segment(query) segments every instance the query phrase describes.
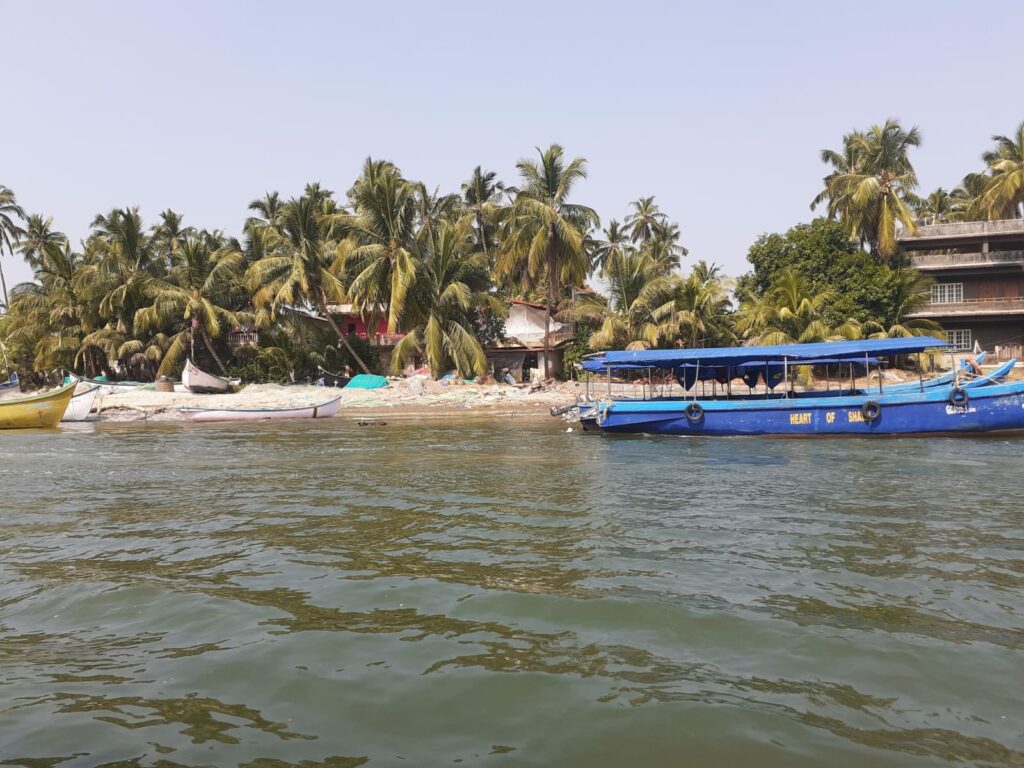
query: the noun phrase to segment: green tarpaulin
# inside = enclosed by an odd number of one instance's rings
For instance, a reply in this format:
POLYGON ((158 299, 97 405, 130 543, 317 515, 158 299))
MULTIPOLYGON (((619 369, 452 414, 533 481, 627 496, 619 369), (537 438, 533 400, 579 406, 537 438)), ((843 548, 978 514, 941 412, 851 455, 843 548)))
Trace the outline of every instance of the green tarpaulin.
POLYGON ((387 379, 383 376, 363 374, 358 374, 351 379, 346 388, 352 389, 354 388, 361 389, 375 389, 387 386, 387 379))

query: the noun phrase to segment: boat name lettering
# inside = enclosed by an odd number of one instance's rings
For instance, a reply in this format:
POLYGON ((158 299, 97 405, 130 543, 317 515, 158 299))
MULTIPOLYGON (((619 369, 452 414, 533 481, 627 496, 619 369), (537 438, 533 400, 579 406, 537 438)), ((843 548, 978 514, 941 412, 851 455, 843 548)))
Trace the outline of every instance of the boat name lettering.
POLYGON ((826 413, 826 422, 829 424, 833 424, 836 418, 836 414, 833 410, 826 413))
POLYGON ((858 410, 852 410, 847 412, 847 421, 850 423, 864 423, 864 417, 862 412, 858 410))
POLYGON ((811 425, 811 412, 805 412, 803 413, 794 413, 790 414, 790 425, 811 425))
POLYGON ((947 405, 944 412, 948 415, 959 415, 971 413, 975 413, 977 409, 973 406, 961 406, 947 405))

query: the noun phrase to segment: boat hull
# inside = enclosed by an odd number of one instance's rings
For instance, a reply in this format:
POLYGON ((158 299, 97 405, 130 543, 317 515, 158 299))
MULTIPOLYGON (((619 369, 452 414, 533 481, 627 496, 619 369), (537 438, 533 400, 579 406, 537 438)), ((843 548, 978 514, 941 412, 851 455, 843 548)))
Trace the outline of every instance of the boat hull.
POLYGON ((74 393, 77 383, 73 382, 57 389, 42 393, 9 400, 0 401, 0 429, 52 428, 59 424, 74 393))
POLYGON ((329 418, 336 415, 340 407, 340 397, 325 403, 306 407, 283 409, 217 409, 195 408, 180 408, 181 413, 190 421, 198 423, 217 422, 252 421, 322 418, 329 418))
POLYGON ((968 434, 1024 431, 1024 381, 1007 384, 991 385, 971 391, 966 404, 956 405, 950 401, 951 391, 941 388, 911 394, 805 399, 801 398, 743 402, 688 400, 658 401, 617 401, 599 404, 595 422, 604 432, 690 435, 740 436, 745 435, 782 436, 968 434), (866 418, 864 410, 869 403, 878 405, 876 418, 866 418), (693 402, 701 406, 688 417, 685 409, 693 402))
POLYGON ((94 386, 82 392, 73 395, 65 412, 61 420, 63 422, 78 422, 87 420, 91 412, 96 399, 102 387, 94 386))
POLYGON ((191 360, 187 360, 182 373, 182 384, 191 392, 197 394, 214 394, 227 392, 231 387, 231 382, 226 379, 204 372, 193 364, 191 360))

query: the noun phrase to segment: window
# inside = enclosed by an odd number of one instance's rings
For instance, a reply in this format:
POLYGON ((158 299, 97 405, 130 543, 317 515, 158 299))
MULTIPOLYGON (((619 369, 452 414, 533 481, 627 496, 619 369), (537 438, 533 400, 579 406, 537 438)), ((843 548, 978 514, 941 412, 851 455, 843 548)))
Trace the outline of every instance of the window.
POLYGON ((958 350, 971 350, 972 346, 972 337, 970 329, 955 329, 945 331, 947 339, 954 348, 958 350))
POLYGON ((955 303, 963 302, 963 283, 936 283, 931 286, 931 304, 955 303))

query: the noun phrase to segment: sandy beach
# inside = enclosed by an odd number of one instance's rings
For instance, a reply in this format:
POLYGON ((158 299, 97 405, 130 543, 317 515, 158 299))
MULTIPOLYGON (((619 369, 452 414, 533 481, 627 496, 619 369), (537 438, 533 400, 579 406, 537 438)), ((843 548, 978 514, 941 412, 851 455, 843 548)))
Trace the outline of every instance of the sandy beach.
POLYGON ((359 389, 337 389, 303 385, 285 386, 273 384, 245 385, 235 393, 220 395, 158 392, 148 388, 130 392, 101 396, 96 400, 94 419, 98 421, 182 421, 181 407, 256 409, 301 407, 325 402, 339 396, 343 399, 338 417, 362 417, 370 414, 417 415, 440 415, 470 411, 485 413, 534 415, 547 414, 552 406, 567 405, 583 392, 583 387, 575 382, 556 383, 539 389, 493 384, 484 385, 437 382, 420 378, 392 381, 388 387, 373 390, 359 389))

